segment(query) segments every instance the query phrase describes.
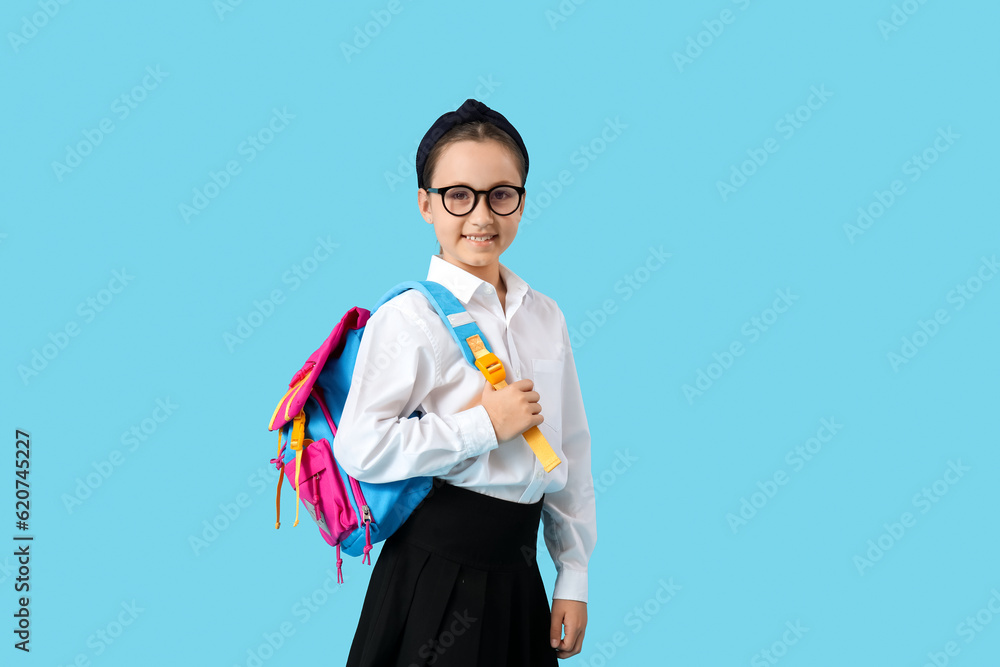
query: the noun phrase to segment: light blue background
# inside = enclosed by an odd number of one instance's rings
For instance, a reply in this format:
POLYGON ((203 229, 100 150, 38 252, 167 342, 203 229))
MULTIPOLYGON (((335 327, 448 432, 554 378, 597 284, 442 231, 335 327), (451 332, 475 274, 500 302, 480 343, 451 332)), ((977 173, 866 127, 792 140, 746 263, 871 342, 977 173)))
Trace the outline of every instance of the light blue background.
MULTIPOLYGON (((243 665, 284 622, 293 632, 263 665, 343 664, 371 570, 349 558, 346 583, 305 619, 299 600, 321 591, 334 555, 308 522, 292 529, 293 497, 286 485, 282 530, 273 529, 275 439, 264 427, 289 378, 349 306, 369 306, 396 281, 423 278, 437 242, 417 212, 412 153, 433 119, 473 96, 504 113, 530 149, 529 198, 538 207, 503 260, 537 289, 555 298, 580 337, 574 350, 592 432, 600 537, 592 562, 585 651, 567 664, 764 665, 766 648, 784 665, 923 665, 955 641, 948 665, 993 666, 1000 651, 1000 617, 963 634, 959 624, 986 607, 1000 581, 996 503, 1000 280, 975 281, 1000 248, 997 213, 997 3, 897 2, 899 30, 879 30, 894 14, 893 2, 562 3, 565 19, 554 23, 557 1, 469 7, 468 3, 390 3, 244 2, 221 14, 209 0, 181 3, 71 2, 47 18, 38 1, 4 3, 0 260, 4 316, 2 386, 6 534, 13 536, 14 429, 31 432, 31 654, 13 650, 14 558, 0 556, 5 664, 68 665, 81 655, 93 665, 243 665), (779 148, 725 201, 716 186, 771 137, 779 148), (844 229, 896 179, 906 190, 852 243, 844 229), (187 223, 178 210, 233 159, 241 171, 187 223), (276 289, 284 300, 232 351, 223 337, 276 289), (104 118, 115 128, 68 174, 52 168, 104 118), (726 518, 780 471, 788 478, 735 533, 726 518), (785 456, 815 436, 824 418, 843 426, 800 471, 785 456), (157 398, 179 406, 139 447, 125 447, 121 435, 153 416, 157 398), (250 162, 239 146, 269 123, 275 108, 295 116, 250 162), (190 541, 242 494, 249 505, 197 554, 190 541), (117 450, 122 461, 87 499, 68 507, 65 498, 117 450), (124 119, 113 101, 142 83, 147 67, 167 74, 124 119), (889 361, 940 308, 948 318, 905 364, 889 361), (35 376, 18 372, 71 322, 80 328, 35 376), (904 170, 948 128, 957 136, 916 181, 904 170), (933 505, 914 505, 914 496, 943 478, 951 460, 968 468, 933 505), (92 320, 78 305, 101 295, 117 269, 134 277, 92 320), (303 283, 286 276, 317 248, 319 236, 338 247, 303 283), (110 645, 97 639, 132 601, 142 611, 110 645), (342 51, 374 17, 391 18, 356 54, 342 51), (890 548, 867 568, 856 563, 880 537, 890 548), (790 136, 775 124, 796 111, 809 118, 790 136), (701 370, 716 377, 700 396, 684 395, 701 370), (709 366, 736 340, 744 347, 727 368, 709 366), (797 297, 785 313, 767 313, 780 289, 797 297), (743 325, 762 315, 772 322, 753 342, 743 325), (652 247, 671 254, 661 269, 644 271, 652 247), (969 280, 979 291, 959 309, 954 289, 969 280), (883 535, 906 511, 915 518, 899 538, 883 535), (565 169, 568 183, 557 196, 541 197, 565 169), (805 111, 813 86, 833 95, 805 111), (679 67, 673 55, 688 48, 697 57, 679 67), (681 587, 665 605, 660 581, 681 587), (788 623, 808 628, 800 638, 785 633, 788 623), (629 293, 624 276, 646 281, 629 293), (385 176, 403 166, 399 185, 385 176)), ((543 550, 539 558, 550 592, 555 573, 543 550)))

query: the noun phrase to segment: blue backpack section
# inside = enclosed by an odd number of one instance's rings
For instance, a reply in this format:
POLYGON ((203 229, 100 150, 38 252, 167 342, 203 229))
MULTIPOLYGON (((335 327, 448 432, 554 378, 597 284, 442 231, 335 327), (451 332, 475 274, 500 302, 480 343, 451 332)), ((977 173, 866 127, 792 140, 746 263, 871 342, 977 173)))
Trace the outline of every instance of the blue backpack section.
MULTIPOLYGON (((399 528, 432 489, 433 477, 416 477, 389 483, 371 483, 357 480, 373 519, 369 527, 371 545, 385 540, 399 528)), ((370 312, 372 316, 385 302, 410 289, 418 290, 425 296, 446 325, 470 364, 475 365, 475 357, 465 338, 478 334, 489 351, 488 343, 479 328, 457 298, 443 286, 433 281, 408 281, 399 284, 387 292, 370 312)), ((339 425, 352 380, 358 352, 365 327, 346 331, 342 352, 337 356, 335 350, 327 360, 316 381, 335 424, 339 425)), ((352 556, 362 556, 367 541, 363 515, 353 492, 351 479, 338 462, 337 467, 359 525, 340 545, 344 552, 352 556)), ((306 436, 315 441, 326 438, 332 448, 334 436, 317 401, 311 395, 304 406, 306 417, 306 436)), ((292 425, 291 421, 281 428, 284 439, 290 438, 292 425)), ((410 417, 422 416, 418 409, 410 417)))

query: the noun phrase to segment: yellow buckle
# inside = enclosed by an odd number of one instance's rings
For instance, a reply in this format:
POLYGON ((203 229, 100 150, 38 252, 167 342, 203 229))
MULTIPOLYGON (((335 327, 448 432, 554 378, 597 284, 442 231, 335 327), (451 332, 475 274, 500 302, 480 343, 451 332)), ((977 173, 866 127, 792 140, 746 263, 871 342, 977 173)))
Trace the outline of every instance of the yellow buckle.
POLYGON ((491 385, 495 385, 501 382, 505 381, 505 370, 500 360, 491 352, 476 358, 475 363, 491 385))
POLYGON ((301 450, 303 447, 305 422, 306 418, 304 410, 294 417, 291 437, 289 443, 290 449, 297 451, 301 450))

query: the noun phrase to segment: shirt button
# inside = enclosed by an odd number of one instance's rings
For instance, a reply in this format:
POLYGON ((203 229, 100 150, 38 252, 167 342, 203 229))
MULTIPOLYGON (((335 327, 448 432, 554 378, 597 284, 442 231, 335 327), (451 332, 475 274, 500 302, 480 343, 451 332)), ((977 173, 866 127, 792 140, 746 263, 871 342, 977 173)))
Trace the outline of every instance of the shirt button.
POLYGON ((536 479, 540 480, 544 478, 544 472, 540 471, 538 471, 535 476, 536 479))
POLYGON ((491 286, 486 286, 484 291, 485 291, 486 294, 492 294, 494 290, 493 289, 491 286))

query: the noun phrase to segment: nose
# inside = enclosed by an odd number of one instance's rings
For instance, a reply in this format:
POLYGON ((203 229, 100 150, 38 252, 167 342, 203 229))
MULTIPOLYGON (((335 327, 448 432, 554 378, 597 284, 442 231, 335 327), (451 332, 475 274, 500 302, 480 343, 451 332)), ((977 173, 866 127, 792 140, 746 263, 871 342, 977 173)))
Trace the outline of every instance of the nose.
POLYGON ((489 193, 476 193, 473 208, 468 214, 470 221, 477 224, 481 223, 485 224, 489 224, 492 220, 493 213, 489 206, 488 199, 489 193))

